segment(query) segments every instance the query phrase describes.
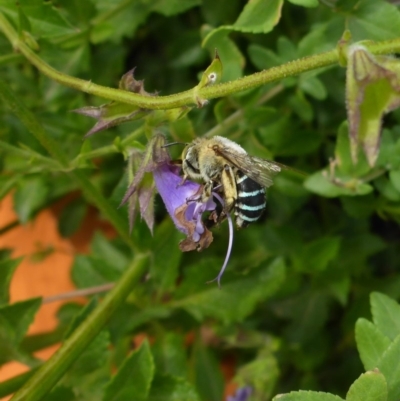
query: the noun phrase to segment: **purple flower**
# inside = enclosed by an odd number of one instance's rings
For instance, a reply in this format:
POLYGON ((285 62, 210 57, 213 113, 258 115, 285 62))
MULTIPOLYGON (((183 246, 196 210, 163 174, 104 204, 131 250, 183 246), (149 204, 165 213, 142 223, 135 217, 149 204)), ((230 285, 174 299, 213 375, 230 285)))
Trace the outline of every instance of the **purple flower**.
POLYGON ((202 186, 194 182, 188 181, 182 182, 182 178, 179 174, 179 168, 168 163, 162 163, 153 171, 153 175, 156 187, 160 195, 163 200, 167 210, 174 222, 177 229, 186 234, 187 238, 179 244, 182 251, 189 251, 194 249, 201 250, 208 247, 212 241, 212 234, 204 225, 202 218, 202 214, 206 211, 211 211, 215 209, 216 205, 212 199, 204 203, 199 201, 202 186))
MULTIPOLYGON (((136 209, 135 204, 139 202, 141 215, 145 220, 151 231, 154 223, 153 202, 154 190, 157 189, 177 229, 188 236, 178 245, 183 252, 194 250, 200 251, 208 247, 213 240, 212 234, 204 224, 203 217, 204 212, 211 212, 209 218, 218 221, 218 214, 216 210, 216 204, 212 198, 216 198, 224 208, 224 201, 217 192, 212 192, 213 196, 205 202, 201 201, 203 186, 197 183, 188 180, 184 182, 180 174, 180 168, 173 164, 165 147, 165 137, 157 133, 150 141, 145 151, 140 165, 136 166, 136 173, 122 201, 121 205, 129 200, 131 227, 136 209), (153 173, 155 188, 145 179, 145 173, 153 173)), ((209 282, 217 281, 220 287, 220 281, 228 262, 232 248, 233 240, 233 221, 228 213, 227 218, 229 226, 229 244, 224 263, 217 277, 209 282)), ((133 154, 132 160, 137 160, 137 154, 133 154)))
POLYGON ((227 401, 247 401, 252 393, 252 389, 250 386, 246 386, 238 389, 237 390, 234 396, 228 396, 226 400, 227 401))

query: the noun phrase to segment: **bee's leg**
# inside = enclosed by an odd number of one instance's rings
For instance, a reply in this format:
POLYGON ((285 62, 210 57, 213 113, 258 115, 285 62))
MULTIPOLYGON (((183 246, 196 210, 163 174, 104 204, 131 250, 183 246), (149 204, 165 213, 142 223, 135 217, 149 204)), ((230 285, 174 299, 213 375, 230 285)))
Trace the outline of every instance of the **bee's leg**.
POLYGON ((229 213, 233 208, 237 198, 237 191, 235 175, 233 170, 229 165, 225 165, 224 169, 221 174, 221 181, 223 188, 225 205, 224 206, 226 213, 229 213))
POLYGON ((212 195, 212 192, 214 184, 213 181, 209 181, 204 184, 204 185, 202 193, 201 198, 204 203, 208 201, 212 195))

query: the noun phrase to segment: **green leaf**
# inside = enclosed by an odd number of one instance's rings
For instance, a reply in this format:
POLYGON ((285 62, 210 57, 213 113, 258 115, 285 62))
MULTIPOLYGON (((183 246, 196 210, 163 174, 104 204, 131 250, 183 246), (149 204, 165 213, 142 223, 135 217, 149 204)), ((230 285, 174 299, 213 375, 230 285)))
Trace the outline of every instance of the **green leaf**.
POLYGON ((152 348, 152 352, 153 354, 157 372, 164 374, 182 378, 187 376, 186 353, 183 336, 171 332, 167 332, 160 338, 156 342, 152 348))
POLYGON ((11 280, 16 268, 22 259, 18 259, 8 259, 0 261, 0 305, 9 303, 9 288, 11 280))
POLYGON ((380 372, 374 371, 370 371, 361 375, 351 386, 348 392, 346 397, 346 401, 386 401, 388 394, 387 386, 385 378, 380 372))
POLYGON ((338 396, 328 393, 319 392, 313 391, 296 391, 298 392, 293 392, 286 394, 280 394, 273 398, 273 401, 345 401, 338 396))
POLYGON ((197 390, 203 400, 215 401, 219 401, 223 398, 224 383, 224 379, 221 371, 219 367, 218 362, 215 357, 209 349, 198 341, 197 341, 194 348, 192 357, 193 361, 193 367, 192 367, 197 390))
POLYGON ((252 393, 255 399, 270 398, 280 374, 278 366, 278 362, 276 357, 270 348, 273 348, 271 346, 267 346, 258 353, 257 358, 241 367, 233 380, 241 386, 249 386, 253 389, 252 393))
POLYGON ((269 33, 279 21, 281 16, 281 9, 283 4, 283 0, 254 0, 247 3, 232 28, 232 29, 244 32, 259 33, 269 33))
POLYGON ((233 70, 230 64, 234 62, 237 66, 238 60, 243 64, 243 59, 237 47, 232 43, 228 37, 229 32, 234 31, 257 33, 269 33, 279 21, 281 16, 281 9, 283 4, 283 0, 254 0, 247 3, 236 21, 233 25, 227 25, 221 26, 208 32, 203 41, 202 46, 211 50, 217 48, 224 66, 224 80, 228 81, 239 77, 241 75, 236 75, 239 71, 233 70))
POLYGON ((290 3, 301 6, 306 7, 317 7, 319 3, 318 0, 288 0, 290 3))
POLYGON ((45 401, 75 401, 76 399, 75 395, 71 388, 59 385, 53 389, 45 398, 45 401))
POLYGON ((380 0, 362 0, 357 3, 357 5, 347 19, 348 28, 352 34, 352 40, 355 41, 368 39, 373 40, 382 40, 393 39, 400 36, 400 13, 397 7, 386 1, 380 0))
POLYGON ((112 244, 110 240, 106 239, 102 234, 96 232, 91 247, 93 256, 86 256, 80 255, 76 256, 72 268, 72 278, 77 286, 81 288, 90 287, 116 281, 122 274, 128 266, 129 260, 123 252, 112 244))
POLYGON ((376 368, 383 354, 389 346, 391 342, 389 338, 384 335, 374 324, 363 318, 357 320, 355 328, 355 337, 359 354, 364 366, 365 370, 370 370, 376 368))
POLYGON ((74 33, 75 29, 71 25, 53 5, 49 2, 44 2, 40 0, 21 0, 17 2, 9 0, 0 0, 0 9, 2 10, 16 22, 19 18, 19 14, 18 10, 20 6, 29 20, 32 30, 32 34, 39 37, 47 38, 74 33))
POLYGON ((19 353, 17 347, 22 340, 30 325, 33 321, 35 315, 41 304, 41 298, 36 298, 25 301, 19 302, 10 305, 0 306, 0 365, 11 360, 20 359, 19 353))
POLYGON ((32 177, 21 180, 18 184, 18 187, 14 195, 14 207, 19 219, 21 223, 25 223, 37 212, 39 208, 43 207, 47 199, 47 196, 49 192, 49 188, 44 178, 45 177, 32 177))
MULTIPOLYGON (((224 68, 222 79, 223 82, 229 81, 241 77, 245 63, 245 59, 240 50, 232 40, 228 37, 228 31, 224 30, 214 30, 215 34, 211 36, 208 34, 202 42, 202 47, 203 47, 211 52, 214 52, 216 48, 224 68)), ((202 32, 202 36, 204 36, 211 30, 207 27, 203 27, 202 32)))
POLYGON ((201 401, 198 395, 191 384, 187 381, 183 379, 167 375, 156 375, 150 391, 150 393, 146 401, 201 401))
POLYGON ((352 158, 351 151, 351 145, 349 135, 349 130, 348 123, 344 122, 339 126, 338 133, 336 142, 335 153, 335 159, 338 164, 336 172, 340 176, 341 174, 348 175, 355 177, 359 177, 369 172, 370 168, 365 157, 359 157, 356 164, 354 163, 352 158))
POLYGON ((99 21, 95 21, 94 28, 91 32, 91 41, 98 43, 109 40, 115 43, 119 43, 123 37, 133 37, 139 26, 144 23, 151 11, 152 2, 147 3, 140 1, 133 1, 118 0, 111 2, 107 0, 92 0, 99 12, 99 21), (108 18, 104 18, 104 16, 108 16, 108 18))
POLYGON ((320 289, 308 289, 299 294, 287 299, 280 304, 279 313, 291 319, 291 323, 286 327, 285 334, 288 340, 293 344, 306 343, 312 339, 321 329, 329 316, 329 297, 326 292, 320 289))
MULTIPOLYGON (((282 259, 276 259, 266 267, 259 268, 256 272, 239 278, 224 285, 223 281, 221 290, 216 286, 203 284, 202 290, 173 302, 174 306, 183 308, 193 315, 196 319, 201 320, 208 316, 214 317, 226 323, 238 321, 243 319, 252 312, 258 302, 266 299, 274 294, 281 286, 285 277, 286 266, 282 259)), ((196 267, 198 269, 203 269, 207 272, 210 266, 209 262, 205 261, 196 267)), ((182 285, 181 291, 185 289, 182 285)))
POLYGON ((308 272, 321 271, 326 269, 330 261, 336 258, 339 251, 341 241, 341 237, 323 237, 305 245, 301 253, 300 258, 296 262, 302 264, 299 266, 299 270, 308 272))
POLYGON ((316 77, 305 77, 304 75, 300 77, 299 85, 300 89, 304 91, 306 93, 318 100, 324 100, 327 96, 327 91, 324 85, 321 81, 321 80, 316 77))
POLYGON ((91 246, 92 254, 106 262, 116 270, 121 272, 125 270, 129 262, 129 259, 126 254, 115 245, 114 245, 113 241, 107 238, 100 232, 96 232, 93 239, 91 246))
POLYGON ((67 238, 71 236, 78 230, 82 223, 87 211, 87 205, 80 197, 70 202, 62 211, 58 221, 58 229, 61 235, 65 238, 67 238))
POLYGON ((303 121, 310 122, 313 118, 313 110, 310 103, 309 102, 301 91, 296 91, 295 95, 291 96, 288 100, 288 103, 293 110, 303 121))
POLYGON ((182 254, 177 245, 182 238, 181 233, 175 229, 173 222, 170 218, 166 218, 156 229, 153 242, 154 262, 151 267, 151 272, 152 276, 157 283, 157 288, 160 293, 161 294, 174 288, 178 274, 178 270, 182 255, 182 254))
POLYGON ((146 339, 142 344, 139 349, 135 350, 124 362, 116 374, 108 384, 105 391, 104 401, 118 401, 147 400, 154 374, 154 363, 148 342, 146 339))
MULTIPOLYGON (((65 375, 63 376, 62 383, 68 387, 74 388, 75 392, 80 393, 85 400, 94 401, 102 398, 104 381, 109 377, 109 350, 110 344, 109 333, 104 330, 99 333, 86 348, 71 366, 65 375)), ((81 325, 93 311, 98 304, 97 300, 94 298, 81 310, 80 310, 71 323, 65 335, 69 337, 75 329, 81 325)))
POLYGON ((377 292, 373 292, 370 297, 371 306, 371 310, 374 322, 378 329, 386 336, 392 340, 396 338, 400 333, 400 305, 395 301, 386 295, 377 292))
POLYGON ((201 5, 201 0, 183 0, 185 1, 177 0, 157 0, 152 2, 152 10, 160 13, 166 16, 170 16, 184 12, 196 6, 201 5))
POLYGON ((400 170, 392 170, 391 172, 390 170, 389 177, 391 182, 394 188, 400 193, 400 170))
POLYGON ((377 367, 384 376, 386 380, 387 384, 388 392, 388 401, 397 401, 400 397, 400 361, 399 357, 400 351, 400 334, 391 344, 383 355, 377 367))
POLYGON ((361 180, 351 180, 340 185, 332 182, 328 177, 327 171, 320 171, 308 177, 304 183, 305 188, 312 192, 325 197, 330 198, 341 196, 343 195, 348 196, 365 195, 370 193, 373 191, 373 187, 371 185, 363 183, 361 180))

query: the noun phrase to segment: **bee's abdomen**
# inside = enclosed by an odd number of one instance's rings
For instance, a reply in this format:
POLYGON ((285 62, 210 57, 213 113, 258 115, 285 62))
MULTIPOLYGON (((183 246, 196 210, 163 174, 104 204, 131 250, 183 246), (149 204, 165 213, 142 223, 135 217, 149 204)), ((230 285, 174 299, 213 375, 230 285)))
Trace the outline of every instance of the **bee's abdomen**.
POLYGON ((266 207, 265 190, 263 187, 253 180, 248 177, 242 172, 238 170, 237 175, 237 194, 238 196, 235 205, 236 224, 240 228, 245 227, 249 224, 256 221, 260 218, 266 207))

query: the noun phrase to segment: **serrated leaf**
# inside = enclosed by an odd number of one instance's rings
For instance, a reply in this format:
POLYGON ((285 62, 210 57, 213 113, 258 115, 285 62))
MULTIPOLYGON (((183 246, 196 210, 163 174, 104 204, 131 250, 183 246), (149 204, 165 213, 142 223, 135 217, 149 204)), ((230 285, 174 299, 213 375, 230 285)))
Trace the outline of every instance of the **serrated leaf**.
POLYGON ((0 261, 0 305, 9 303, 9 286, 14 272, 16 268, 22 259, 18 259, 8 259, 0 261))
POLYGON ((304 391, 300 390, 300 391, 288 393, 289 394, 280 394, 274 397, 272 401, 345 401, 341 397, 328 393, 319 392, 315 391, 304 391))
POLYGON ((370 371, 361 375, 351 386, 348 392, 346 397, 346 401, 386 401, 388 394, 387 386, 385 378, 380 372, 376 371, 370 371))
POLYGON ((371 307, 371 311, 373 318, 373 320, 378 329, 386 336, 392 340, 397 337, 400 333, 400 305, 395 301, 386 295, 377 292, 373 292, 370 297, 371 307))
POLYGON ((150 393, 146 401, 200 401, 199 397, 192 385, 187 381, 183 379, 167 375, 156 375, 153 382, 150 393))
MULTIPOLYGON (((275 259, 269 266, 259 269, 254 273, 246 277, 242 277, 232 282, 222 283, 222 289, 205 285, 203 290, 179 300, 175 301, 174 305, 185 309, 200 321, 207 316, 214 317, 220 319, 225 323, 239 321, 251 313, 257 303, 273 295, 280 287, 285 277, 286 266, 282 259, 275 259)), ((206 270, 206 266, 201 268, 206 270)))
POLYGON ((383 334, 374 324, 363 318, 357 320, 355 328, 355 336, 357 344, 357 348, 364 366, 365 370, 370 370, 376 368, 383 354, 391 343, 390 339, 383 334))
POLYGON ((392 343, 387 349, 383 355, 377 367, 384 376, 387 382, 388 394, 387 401, 395 401, 399 400, 400 396, 400 361, 399 357, 400 351, 400 334, 392 343))
POLYGON ((146 339, 140 347, 140 348, 133 352, 124 362, 116 374, 108 384, 105 390, 105 395, 103 401, 119 401, 146 400, 150 391, 150 387, 154 374, 154 363, 148 342, 146 339))

